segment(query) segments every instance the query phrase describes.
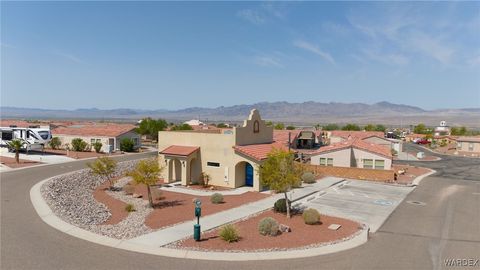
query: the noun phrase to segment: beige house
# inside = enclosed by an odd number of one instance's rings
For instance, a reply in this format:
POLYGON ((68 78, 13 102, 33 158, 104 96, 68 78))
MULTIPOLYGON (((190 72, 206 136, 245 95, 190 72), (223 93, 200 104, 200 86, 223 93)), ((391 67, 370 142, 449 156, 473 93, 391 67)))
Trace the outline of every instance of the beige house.
POLYGON ((353 167, 374 169, 391 170, 392 158, 390 147, 385 145, 380 145, 357 138, 351 138, 338 143, 323 147, 311 154, 311 164, 325 166, 348 167, 353 167))
POLYGON ((480 155, 480 137, 460 137, 456 139, 457 143, 456 149, 459 153, 464 154, 480 155))
MULTIPOLYGON (((128 124, 97 123, 79 123, 74 125, 56 127, 52 131, 52 137, 57 137, 60 139, 62 148, 66 148, 67 145, 71 147, 72 140, 76 138, 80 138, 86 142, 91 146, 93 143, 98 142, 102 143, 101 151, 107 153, 108 153, 120 150, 120 142, 125 138, 133 140, 136 149, 140 147, 140 135, 135 132, 135 126, 128 124)), ((95 151, 92 146, 91 151, 95 151)))
POLYGON ((242 186, 251 186, 257 191, 261 190, 258 172, 258 167, 273 148, 280 148, 284 149, 288 147, 286 141, 275 141, 273 137, 273 127, 268 127, 261 118, 256 108, 250 112, 248 119, 244 121, 243 126, 230 129, 183 131, 159 131, 159 162, 161 166, 165 166, 162 176, 165 182, 181 181, 182 186, 199 182, 202 176, 202 172, 210 176, 210 184, 220 186, 234 188, 242 186))

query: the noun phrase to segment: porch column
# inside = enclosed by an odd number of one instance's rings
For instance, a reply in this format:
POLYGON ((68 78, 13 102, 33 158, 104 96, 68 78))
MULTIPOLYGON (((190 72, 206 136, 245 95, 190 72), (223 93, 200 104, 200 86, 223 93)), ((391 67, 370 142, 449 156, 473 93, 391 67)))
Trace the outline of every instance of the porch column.
POLYGON ((187 171, 188 161, 187 159, 182 159, 184 160, 180 160, 181 166, 181 184, 185 186, 189 184, 187 181, 188 177, 187 176, 188 169, 187 171))

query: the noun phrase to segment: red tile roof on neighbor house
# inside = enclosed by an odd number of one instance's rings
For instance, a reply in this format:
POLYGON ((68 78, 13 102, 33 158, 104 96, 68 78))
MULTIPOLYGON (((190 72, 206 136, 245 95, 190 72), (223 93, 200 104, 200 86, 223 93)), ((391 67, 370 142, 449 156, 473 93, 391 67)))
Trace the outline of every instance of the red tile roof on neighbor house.
POLYGON ((331 152, 337 151, 345 149, 354 148, 372 153, 390 158, 392 158, 392 156, 390 148, 386 146, 369 143, 359 138, 352 138, 354 139, 349 139, 345 141, 334 144, 328 146, 324 146, 317 150, 311 153, 311 155, 321 154, 331 152))
POLYGON ((364 139, 370 137, 376 136, 377 137, 383 138, 385 137, 384 132, 378 131, 349 131, 337 130, 333 130, 335 131, 331 131, 330 136, 340 137, 346 139, 350 136, 351 138, 355 138, 364 139))
POLYGON ((258 161, 260 161, 266 159, 268 154, 269 153, 274 149, 288 150, 288 145, 284 142, 271 142, 273 143, 257 144, 248 145, 240 146, 234 146, 233 148, 237 151, 258 161))
POLYGON ((183 156, 188 156, 200 149, 200 147, 188 146, 187 146, 172 145, 159 152, 161 153, 160 154, 168 155, 183 156))
POLYGON ((459 142, 480 142, 480 136, 465 136, 461 137, 458 137, 456 140, 459 142))
POLYGON ((133 130, 137 127, 136 126, 129 124, 100 123, 89 123, 87 124, 76 124, 65 127, 61 126, 52 130, 53 135, 61 135, 84 136, 112 137, 116 137, 133 130))
POLYGON ((49 126, 49 124, 44 122, 35 123, 22 120, 5 119, 1 119, 3 120, 0 120, 0 126, 3 127, 7 127, 14 126, 23 128, 27 128, 31 126, 49 126))

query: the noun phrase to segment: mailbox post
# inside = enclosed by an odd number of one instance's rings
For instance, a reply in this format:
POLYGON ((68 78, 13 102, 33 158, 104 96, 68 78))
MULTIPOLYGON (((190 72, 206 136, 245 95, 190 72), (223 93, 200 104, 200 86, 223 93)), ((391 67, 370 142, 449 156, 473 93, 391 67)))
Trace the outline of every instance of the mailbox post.
POLYGON ((199 223, 199 221, 201 214, 201 202, 198 198, 194 201, 195 205, 195 209, 194 213, 196 218, 197 216, 197 224, 194 224, 194 240, 196 241, 200 241, 201 237, 200 233, 201 231, 201 227, 199 223))

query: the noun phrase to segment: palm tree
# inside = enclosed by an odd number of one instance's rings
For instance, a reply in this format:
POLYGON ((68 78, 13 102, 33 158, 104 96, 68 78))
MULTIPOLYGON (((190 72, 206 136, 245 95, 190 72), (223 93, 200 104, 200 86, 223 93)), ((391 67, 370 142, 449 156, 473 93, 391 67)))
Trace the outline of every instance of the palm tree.
POLYGON ((15 139, 7 143, 7 144, 11 149, 15 150, 15 157, 16 163, 20 163, 19 158, 19 152, 22 147, 23 147, 24 143, 23 141, 19 139, 15 139))

